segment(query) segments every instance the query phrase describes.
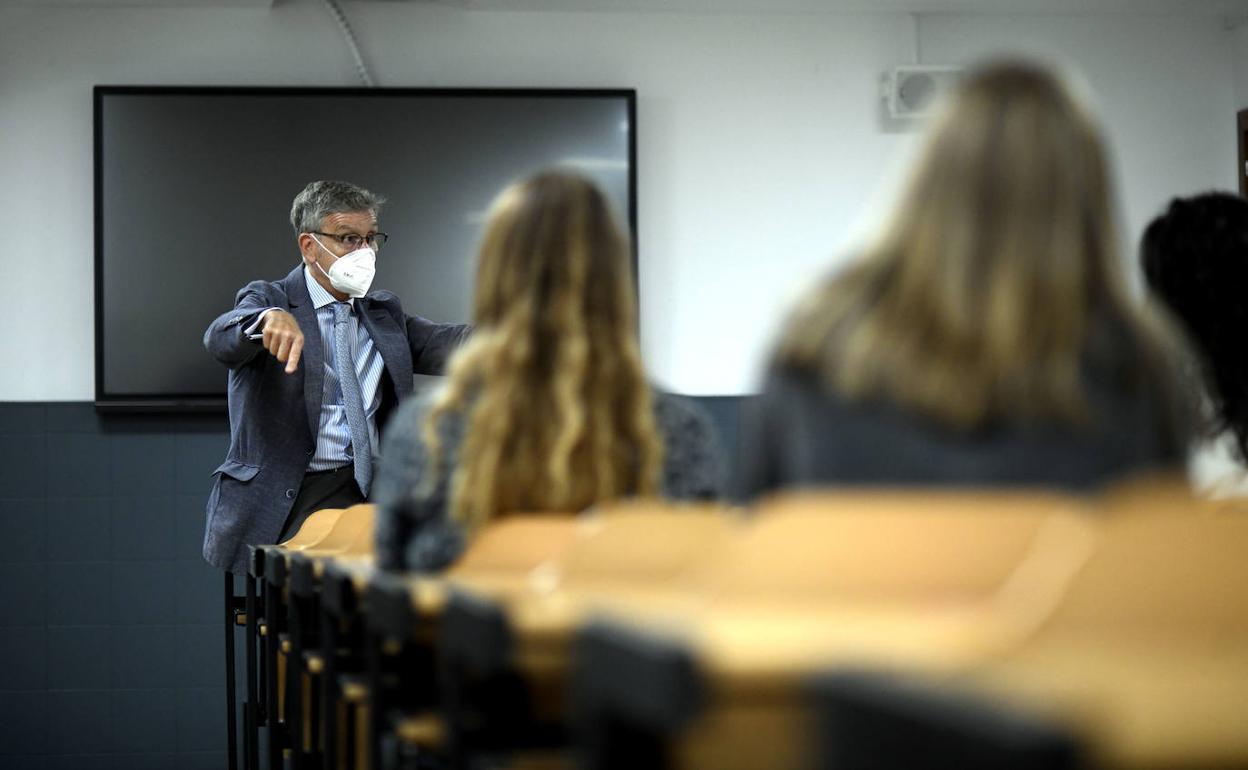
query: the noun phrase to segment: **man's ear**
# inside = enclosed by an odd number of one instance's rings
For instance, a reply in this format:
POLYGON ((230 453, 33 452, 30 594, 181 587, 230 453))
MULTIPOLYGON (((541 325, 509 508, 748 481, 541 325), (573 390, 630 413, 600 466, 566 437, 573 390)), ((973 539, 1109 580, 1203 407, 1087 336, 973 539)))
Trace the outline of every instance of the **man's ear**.
POLYGON ((298 237, 298 245, 304 262, 310 266, 316 263, 316 252, 318 245, 311 235, 307 233, 301 233, 298 237))

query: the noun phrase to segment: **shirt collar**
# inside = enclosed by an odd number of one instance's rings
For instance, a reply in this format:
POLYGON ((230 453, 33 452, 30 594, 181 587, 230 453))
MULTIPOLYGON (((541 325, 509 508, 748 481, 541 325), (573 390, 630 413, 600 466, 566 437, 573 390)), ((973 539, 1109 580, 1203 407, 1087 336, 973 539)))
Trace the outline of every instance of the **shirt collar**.
MULTIPOLYGON (((305 280, 314 308, 318 310, 337 301, 324 287, 319 284, 311 273, 310 268, 305 264, 304 268, 305 280)), ((347 302, 354 310, 354 298, 348 298, 347 302)))

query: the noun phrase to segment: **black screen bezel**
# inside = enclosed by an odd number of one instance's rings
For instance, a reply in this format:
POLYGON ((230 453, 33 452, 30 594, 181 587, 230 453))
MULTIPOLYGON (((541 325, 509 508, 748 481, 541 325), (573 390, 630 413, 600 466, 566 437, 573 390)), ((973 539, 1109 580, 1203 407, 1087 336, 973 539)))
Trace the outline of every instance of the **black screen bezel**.
POLYGON ((94 307, 95 408, 103 411, 216 412, 226 409, 225 384, 218 393, 157 393, 116 395, 104 391, 106 347, 104 316, 104 238, 103 163, 104 143, 102 113, 106 98, 116 95, 154 95, 215 97, 220 96, 238 97, 341 96, 388 98, 456 97, 509 99, 514 98, 618 98, 624 101, 628 117, 628 180, 629 196, 627 216, 631 236, 633 287, 638 291, 637 145, 636 90, 629 88, 415 88, 290 87, 153 86, 96 85, 93 90, 94 307))

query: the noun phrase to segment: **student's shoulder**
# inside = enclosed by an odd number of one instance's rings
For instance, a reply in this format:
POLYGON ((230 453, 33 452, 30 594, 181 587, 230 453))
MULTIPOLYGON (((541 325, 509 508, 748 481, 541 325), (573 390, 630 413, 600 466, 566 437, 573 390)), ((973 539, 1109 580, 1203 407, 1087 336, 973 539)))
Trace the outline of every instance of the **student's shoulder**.
POLYGON ((812 408, 822 411, 829 410, 838 411, 851 406, 837 389, 826 384, 817 373, 806 368, 783 364, 773 364, 766 372, 756 402, 759 408, 769 411, 779 410, 783 412, 794 410, 800 412, 812 408))
POLYGON ((393 418, 396 424, 410 426, 422 421, 431 411, 441 389, 440 387, 429 387, 414 394, 401 403, 393 418))
POLYGON ((680 435, 693 431, 704 431, 711 425, 711 418, 708 412, 690 397, 676 394, 652 388, 652 400, 657 426, 665 433, 680 435))

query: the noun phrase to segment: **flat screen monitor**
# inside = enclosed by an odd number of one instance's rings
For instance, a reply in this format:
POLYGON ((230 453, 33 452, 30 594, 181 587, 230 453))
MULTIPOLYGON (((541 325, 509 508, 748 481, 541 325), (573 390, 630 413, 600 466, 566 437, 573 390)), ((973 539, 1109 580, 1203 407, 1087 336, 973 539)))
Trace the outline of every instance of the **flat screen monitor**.
POLYGON ((102 408, 187 410, 223 408, 227 370, 208 355, 201 341, 210 320, 232 308, 237 291, 250 280, 279 280, 301 262, 289 216, 293 198, 310 180, 345 179, 386 197, 379 225, 391 238, 379 254, 375 287, 395 291, 407 312, 441 322, 469 322, 476 246, 489 204, 506 184, 547 167, 571 168, 595 180, 606 192, 623 224, 636 233, 635 94, 633 90, 236 88, 96 86, 94 93, 95 186, 96 404, 102 408))

